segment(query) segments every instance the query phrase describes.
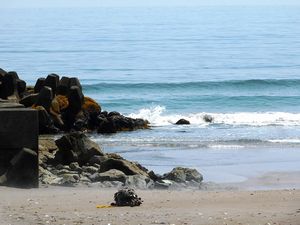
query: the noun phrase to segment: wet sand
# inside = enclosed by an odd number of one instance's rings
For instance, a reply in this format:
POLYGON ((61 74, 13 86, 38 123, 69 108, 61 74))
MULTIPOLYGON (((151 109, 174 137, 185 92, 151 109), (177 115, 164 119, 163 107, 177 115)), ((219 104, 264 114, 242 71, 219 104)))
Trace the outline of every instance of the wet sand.
POLYGON ((137 191, 137 193, 145 202, 139 207, 118 207, 99 209, 96 205, 108 205, 112 202, 114 193, 117 189, 110 189, 54 187, 26 190, 4 187, 0 187, 1 202, 0 203, 0 218, 1 224, 25 225, 30 224, 112 224, 126 224, 130 225, 141 224, 190 224, 201 225, 240 224, 267 225, 280 224, 285 225, 289 224, 296 225, 300 225, 300 190, 279 190, 257 191, 193 191, 189 190, 179 191, 164 191, 160 190, 144 191, 137 191))

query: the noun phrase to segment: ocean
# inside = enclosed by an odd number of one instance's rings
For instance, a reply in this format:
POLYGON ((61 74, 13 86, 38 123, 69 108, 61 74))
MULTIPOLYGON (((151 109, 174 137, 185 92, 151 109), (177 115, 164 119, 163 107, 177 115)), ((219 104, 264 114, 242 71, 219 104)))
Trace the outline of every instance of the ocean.
POLYGON ((92 138, 102 145, 107 152, 116 152, 128 159, 138 161, 144 166, 158 173, 164 173, 176 166, 192 167, 198 169, 203 175, 205 180, 219 183, 242 182, 252 177, 274 172, 300 171, 300 7, 219 7, 111 8, 93 8, 3 9, 1 13, 0 26, 0 67, 6 70, 14 70, 32 86, 38 77, 44 77, 50 73, 69 76, 78 76, 83 85, 84 94, 97 100, 101 105, 103 110, 120 112, 129 116, 147 119, 151 124, 151 129, 107 135, 91 134, 92 138), (179 118, 188 119, 192 125, 184 126, 174 125, 179 118), (205 115, 213 116, 213 123, 208 123, 203 119, 205 115))

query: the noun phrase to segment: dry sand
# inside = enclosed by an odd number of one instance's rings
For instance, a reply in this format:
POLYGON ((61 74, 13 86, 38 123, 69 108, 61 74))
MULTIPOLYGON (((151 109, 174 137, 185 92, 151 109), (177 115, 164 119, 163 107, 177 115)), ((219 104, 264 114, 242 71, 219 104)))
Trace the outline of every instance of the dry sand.
POLYGON ((237 224, 270 225, 277 224, 287 225, 291 224, 296 225, 300 225, 300 190, 280 190, 258 191, 193 191, 189 190, 179 191, 137 191, 138 195, 145 201, 140 207, 118 207, 102 209, 97 209, 95 205, 100 204, 109 205, 112 201, 113 195, 116 189, 76 188, 70 188, 56 187, 24 190, 4 187, 0 187, 0 194, 1 198, 0 209, 0 224, 26 225, 45 224, 104 224, 119 225, 128 224, 132 225, 139 224, 201 224, 205 225, 214 224, 218 225, 227 224, 237 224))

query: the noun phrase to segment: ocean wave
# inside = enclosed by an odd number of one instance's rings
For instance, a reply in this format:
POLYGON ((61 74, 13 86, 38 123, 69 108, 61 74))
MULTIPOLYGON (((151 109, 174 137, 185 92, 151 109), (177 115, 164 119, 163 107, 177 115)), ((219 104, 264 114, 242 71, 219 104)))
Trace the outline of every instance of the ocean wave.
POLYGON ((182 118, 190 121, 191 125, 201 126, 216 125, 225 125, 238 126, 242 125, 251 126, 300 126, 300 113, 276 112, 247 112, 225 113, 210 113, 202 112, 186 114, 168 114, 164 106, 157 106, 153 107, 140 109, 137 113, 133 113, 129 114, 130 117, 137 118, 142 118, 148 120, 152 126, 165 126, 175 124, 178 120, 182 118), (206 122, 207 115, 213 118, 212 123, 206 122))
POLYGON ((271 88, 300 88, 300 79, 253 79, 251 80, 235 80, 213 81, 184 82, 177 83, 175 82, 166 83, 162 82, 154 83, 112 83, 98 82, 98 80, 93 80, 93 82, 88 81, 86 82, 83 80, 84 85, 83 85, 86 90, 91 90, 116 89, 125 89, 129 90, 136 89, 171 89, 192 88, 190 89, 199 88, 208 89, 212 88, 216 88, 229 89, 227 88, 236 89, 244 88, 249 89, 254 89, 252 88, 258 89, 270 87, 271 88))

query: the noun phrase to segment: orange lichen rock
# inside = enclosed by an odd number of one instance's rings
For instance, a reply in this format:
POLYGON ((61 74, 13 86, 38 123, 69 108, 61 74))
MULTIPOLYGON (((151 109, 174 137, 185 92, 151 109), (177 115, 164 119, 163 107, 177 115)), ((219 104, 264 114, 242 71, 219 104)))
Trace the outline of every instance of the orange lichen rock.
POLYGON ((55 98, 59 105, 59 109, 62 110, 66 109, 69 105, 69 102, 67 97, 63 95, 58 95, 56 96, 55 97, 55 98))
POLYGON ((82 110, 86 111, 90 113, 95 112, 101 112, 101 108, 99 104, 96 101, 89 97, 84 97, 84 102, 82 106, 82 110))
POLYGON ((31 108, 33 109, 40 110, 44 110, 46 109, 42 106, 39 106, 35 104, 34 105, 33 104, 31 108))

